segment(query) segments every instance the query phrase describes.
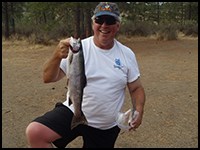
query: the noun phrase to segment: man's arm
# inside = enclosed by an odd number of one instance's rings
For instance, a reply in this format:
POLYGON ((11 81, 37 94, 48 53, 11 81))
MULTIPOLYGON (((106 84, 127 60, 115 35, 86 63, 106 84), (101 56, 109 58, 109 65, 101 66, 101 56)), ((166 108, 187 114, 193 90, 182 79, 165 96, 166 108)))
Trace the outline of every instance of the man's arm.
POLYGON ((128 83, 128 87, 132 102, 133 106, 133 108, 135 108, 139 113, 138 117, 136 119, 132 120, 131 124, 132 128, 130 129, 135 129, 139 127, 142 122, 142 118, 144 110, 145 98, 145 92, 140 80, 140 78, 138 78, 138 79, 130 83, 128 83))
POLYGON ((65 76, 65 74, 60 68, 60 63, 62 59, 62 58, 66 58, 68 56, 69 48, 69 44, 70 38, 64 40, 61 40, 59 43, 50 59, 45 62, 43 70, 43 79, 44 83, 46 83, 55 82, 59 80, 65 76))

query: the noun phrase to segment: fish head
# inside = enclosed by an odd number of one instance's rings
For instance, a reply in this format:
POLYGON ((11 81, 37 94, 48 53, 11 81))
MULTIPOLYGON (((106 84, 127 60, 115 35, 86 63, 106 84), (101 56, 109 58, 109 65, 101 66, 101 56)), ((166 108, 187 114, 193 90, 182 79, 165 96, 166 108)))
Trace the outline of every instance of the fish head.
POLYGON ((75 53, 79 52, 80 44, 80 38, 78 39, 76 39, 72 37, 70 39, 70 50, 74 53, 75 53))

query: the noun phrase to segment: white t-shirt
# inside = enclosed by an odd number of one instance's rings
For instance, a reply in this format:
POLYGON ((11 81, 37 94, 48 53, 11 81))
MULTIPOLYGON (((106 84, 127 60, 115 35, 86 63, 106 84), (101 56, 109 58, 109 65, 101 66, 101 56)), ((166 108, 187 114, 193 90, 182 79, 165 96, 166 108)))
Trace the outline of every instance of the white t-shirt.
MULTIPOLYGON (((84 92, 82 104, 82 110, 88 121, 88 125, 96 128, 103 129, 107 129, 111 128, 116 125, 115 118, 118 112, 120 111, 124 101, 125 95, 125 89, 128 82, 132 82, 137 79, 140 75, 137 62, 134 54, 132 50, 127 47, 123 45, 115 39, 114 44, 112 48, 108 50, 104 50, 96 46, 93 41, 93 36, 81 40, 83 49, 85 64, 85 72, 87 80, 87 84, 85 88, 84 87, 84 92)), ((60 67, 67 75, 67 70, 66 66, 67 62, 66 59, 62 59, 60 67)), ((66 100, 63 104, 69 107, 73 112, 73 106, 68 104, 68 95, 66 100)))

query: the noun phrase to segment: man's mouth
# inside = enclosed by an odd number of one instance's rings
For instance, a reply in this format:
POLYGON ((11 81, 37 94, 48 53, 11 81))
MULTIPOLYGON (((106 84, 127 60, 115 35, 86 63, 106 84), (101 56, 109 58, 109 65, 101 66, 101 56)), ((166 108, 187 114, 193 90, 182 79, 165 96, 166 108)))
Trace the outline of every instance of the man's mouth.
POLYGON ((110 33, 110 31, 104 30, 100 30, 98 31, 104 34, 106 34, 110 33))

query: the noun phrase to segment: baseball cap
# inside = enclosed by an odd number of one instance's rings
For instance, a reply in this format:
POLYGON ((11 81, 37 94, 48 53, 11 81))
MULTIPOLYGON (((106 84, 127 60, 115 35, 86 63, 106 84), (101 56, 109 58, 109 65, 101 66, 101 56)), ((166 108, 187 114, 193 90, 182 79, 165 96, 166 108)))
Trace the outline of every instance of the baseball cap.
POLYGON ((94 17, 102 16, 103 15, 109 15, 115 17, 116 20, 120 21, 120 14, 118 6, 116 3, 108 2, 100 2, 96 7, 94 13, 94 17))

